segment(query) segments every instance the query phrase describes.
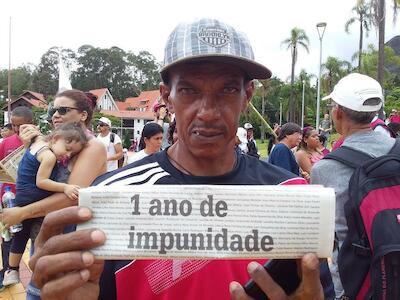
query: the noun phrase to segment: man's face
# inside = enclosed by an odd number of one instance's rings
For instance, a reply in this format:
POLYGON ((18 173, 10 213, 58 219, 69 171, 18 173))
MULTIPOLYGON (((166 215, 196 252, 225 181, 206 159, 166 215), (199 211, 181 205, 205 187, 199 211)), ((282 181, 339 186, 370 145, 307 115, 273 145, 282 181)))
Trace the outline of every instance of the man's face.
POLYGON ((247 139, 249 140, 253 138, 253 129, 248 129, 247 132, 247 139))
POLYGON ((254 90, 254 84, 250 81, 245 82, 244 73, 237 67, 225 64, 208 62, 200 64, 186 64, 173 67, 169 72, 169 86, 161 84, 161 91, 164 101, 172 106, 175 112, 177 126, 179 146, 184 148, 196 157, 214 159, 233 151, 235 142, 236 131, 239 121, 240 113, 245 110, 254 90))
POLYGON ((106 124, 102 122, 99 122, 97 125, 97 129, 99 133, 107 133, 109 130, 109 126, 106 124))
POLYGON ((26 124, 30 124, 31 122, 26 120, 24 117, 15 116, 11 116, 11 123, 13 130, 16 134, 19 134, 19 130, 20 126, 26 124))

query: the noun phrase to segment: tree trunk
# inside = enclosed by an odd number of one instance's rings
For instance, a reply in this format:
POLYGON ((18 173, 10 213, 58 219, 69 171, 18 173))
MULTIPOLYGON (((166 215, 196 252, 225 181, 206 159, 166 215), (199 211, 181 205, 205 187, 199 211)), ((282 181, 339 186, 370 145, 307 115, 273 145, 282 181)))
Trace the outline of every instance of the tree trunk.
POLYGON ((289 122, 294 122, 295 115, 294 100, 294 82, 296 57, 296 45, 294 45, 292 49, 292 57, 291 76, 291 87, 290 91, 289 108, 289 122))
MULTIPOLYGON (((377 79, 378 81, 381 85, 383 88, 384 74, 384 70, 385 56, 384 49, 385 43, 384 45, 385 37, 385 0, 379 0, 379 39, 378 60, 378 66, 377 79)), ((383 106, 382 107, 379 112, 379 118, 384 119, 383 106)))
POLYGON ((359 45, 359 49, 358 66, 358 71, 361 73, 362 54, 363 44, 363 16, 364 15, 360 14, 360 30, 359 45))
POLYGON ((384 55, 384 51, 385 29, 385 0, 379 0, 378 17, 379 15, 379 36, 378 63, 378 68, 377 79, 380 84, 383 85, 384 73, 384 63, 385 59, 384 55))

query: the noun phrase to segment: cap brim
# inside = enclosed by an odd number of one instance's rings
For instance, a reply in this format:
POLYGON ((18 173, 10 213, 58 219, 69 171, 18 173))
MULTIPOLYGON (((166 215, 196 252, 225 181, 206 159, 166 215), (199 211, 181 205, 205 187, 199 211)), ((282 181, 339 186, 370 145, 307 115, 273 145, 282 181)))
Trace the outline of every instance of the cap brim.
POLYGON ((272 75, 271 71, 268 68, 261 64, 251 60, 243 58, 239 58, 235 56, 231 56, 224 54, 218 55, 214 54, 212 55, 204 55, 192 56, 184 58, 177 60, 172 63, 165 66, 161 68, 160 73, 162 78, 165 79, 166 72, 172 67, 183 63, 192 62, 217 62, 231 64, 238 67, 244 71, 250 79, 269 79, 272 75))
POLYGON ((323 101, 327 100, 332 99, 332 96, 330 95, 328 95, 322 98, 323 101))

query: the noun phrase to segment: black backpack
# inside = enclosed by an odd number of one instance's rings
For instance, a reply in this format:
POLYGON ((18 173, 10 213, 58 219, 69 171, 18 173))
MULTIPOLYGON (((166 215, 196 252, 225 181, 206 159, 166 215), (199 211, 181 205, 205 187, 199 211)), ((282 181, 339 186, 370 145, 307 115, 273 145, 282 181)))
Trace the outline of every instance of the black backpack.
POLYGON ((325 159, 333 159, 355 169, 349 183, 349 199, 344 207, 347 221, 348 231, 342 246, 339 250, 338 263, 340 277, 345 293, 345 299, 400 299, 400 140, 396 140, 395 145, 388 154, 374 158, 362 152, 343 146, 326 156, 325 159))
POLYGON ((254 141, 253 140, 249 140, 251 141, 248 141, 247 146, 248 146, 248 150, 247 154, 251 156, 253 156, 257 158, 259 158, 259 154, 258 153, 257 148, 254 141))

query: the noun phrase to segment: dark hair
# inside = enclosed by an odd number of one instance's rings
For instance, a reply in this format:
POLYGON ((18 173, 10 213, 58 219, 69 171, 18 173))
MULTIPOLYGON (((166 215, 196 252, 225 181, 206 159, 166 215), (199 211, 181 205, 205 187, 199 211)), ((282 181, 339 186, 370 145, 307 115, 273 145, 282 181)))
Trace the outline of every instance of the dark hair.
POLYGON ((301 128, 298 124, 292 123, 287 123, 282 126, 278 136, 277 139, 279 141, 283 140, 286 136, 291 135, 297 132, 297 133, 301 133, 302 132, 301 128))
POLYGON ((141 150, 145 149, 146 145, 145 146, 144 138, 146 138, 148 139, 157 134, 162 133, 163 133, 163 129, 159 124, 152 122, 148 122, 150 123, 145 124, 144 129, 143 127, 141 138, 139 144, 139 150, 141 150))
POLYGON ((13 118, 14 117, 22 117, 28 123, 32 123, 33 121, 33 113, 31 109, 25 106, 19 106, 14 109, 13 109, 11 114, 13 118))
POLYGON ((88 138, 82 125, 78 123, 65 123, 60 126, 56 129, 49 135, 48 135, 46 139, 49 140, 56 135, 60 135, 63 138, 68 142, 72 142, 72 141, 81 143, 83 146, 88 142, 88 138))
POLYGON ((320 143, 324 145, 327 139, 327 137, 323 135, 319 135, 319 139, 320 143))
POLYGON ((170 145, 174 144, 173 143, 173 135, 175 131, 176 127, 176 119, 173 120, 175 121, 172 121, 169 125, 167 139, 170 145))
POLYGON ((77 108, 80 112, 86 111, 88 116, 84 123, 87 125, 89 125, 92 119, 93 113, 93 111, 96 106, 97 102, 96 103, 97 97, 91 93, 85 93, 79 90, 71 89, 73 90, 67 90, 59 93, 54 97, 56 98, 61 97, 65 97, 70 99, 74 101, 77 108))
POLYGON ((6 123, 8 124, 5 124, 3 128, 5 129, 12 130, 12 124, 10 123, 6 123))
POLYGON ((305 141, 309 136, 310 138, 311 133, 314 129, 313 127, 309 126, 308 127, 304 127, 302 133, 302 139, 297 149, 300 150, 300 149, 305 150, 307 150, 307 143, 305 141))

